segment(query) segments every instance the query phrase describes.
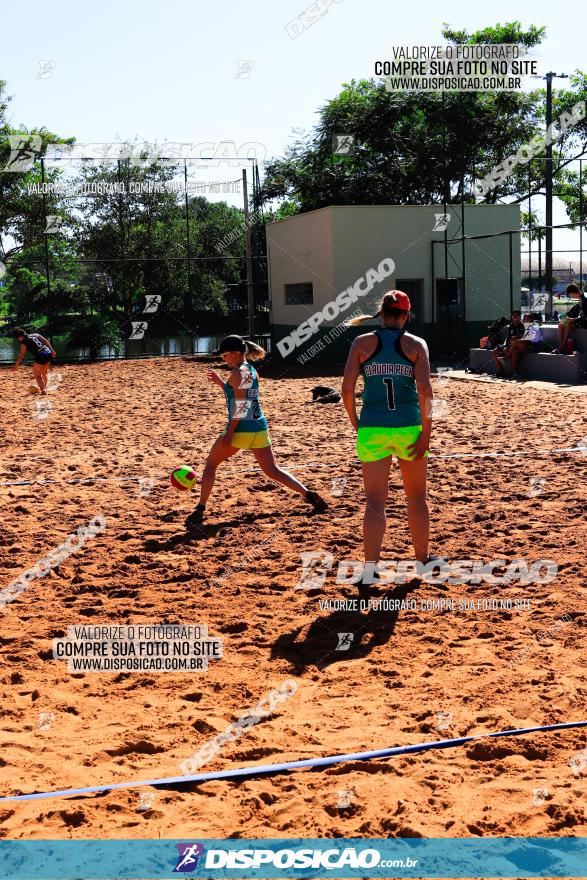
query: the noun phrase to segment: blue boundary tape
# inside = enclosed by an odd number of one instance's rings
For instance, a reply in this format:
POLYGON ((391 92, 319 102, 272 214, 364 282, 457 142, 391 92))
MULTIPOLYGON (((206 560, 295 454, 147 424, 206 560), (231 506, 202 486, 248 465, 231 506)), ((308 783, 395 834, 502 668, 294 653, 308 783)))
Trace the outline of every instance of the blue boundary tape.
POLYGON ((587 720, 535 727, 493 732, 451 739, 416 744, 371 751, 300 760, 268 765, 261 765, 230 770, 126 782, 106 784, 82 788, 0 797, 0 803, 5 802, 24 801, 89 794, 142 786, 152 786, 251 777, 282 772, 295 769, 329 766, 350 761, 361 761, 416 753, 434 749, 450 748, 481 739, 524 735, 532 733, 587 727, 587 720))

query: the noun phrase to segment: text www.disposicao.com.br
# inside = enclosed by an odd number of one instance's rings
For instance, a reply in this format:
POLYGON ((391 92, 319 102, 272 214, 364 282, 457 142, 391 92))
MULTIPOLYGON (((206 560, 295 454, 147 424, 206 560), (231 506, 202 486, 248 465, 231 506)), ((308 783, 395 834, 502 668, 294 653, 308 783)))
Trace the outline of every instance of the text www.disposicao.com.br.
POLYGON ((177 657, 144 657, 142 658, 69 658, 68 665, 71 671, 87 672, 118 671, 190 671, 205 669, 203 658, 199 657, 189 657, 185 658, 177 657))

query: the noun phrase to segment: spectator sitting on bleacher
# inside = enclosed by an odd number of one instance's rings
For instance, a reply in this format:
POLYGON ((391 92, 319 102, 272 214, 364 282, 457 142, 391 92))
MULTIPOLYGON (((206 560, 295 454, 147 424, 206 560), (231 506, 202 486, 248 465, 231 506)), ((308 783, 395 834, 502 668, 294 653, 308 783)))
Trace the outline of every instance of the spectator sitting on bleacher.
POLYGON ((555 349, 555 353, 565 353, 567 346, 567 341, 573 328, 587 328, 587 295, 581 292, 578 286, 574 284, 569 284, 566 289, 566 293, 570 296, 579 297, 579 301, 573 305, 565 317, 559 322, 557 330, 559 339, 559 347, 555 349))
POLYGON ((496 367, 496 374, 503 377, 503 361, 515 353, 517 358, 517 350, 512 351, 512 346, 520 342, 525 332, 525 327, 521 320, 521 313, 518 309, 511 312, 511 322, 508 326, 507 336, 505 342, 491 351, 496 367))
POLYGON ((540 326, 533 318, 532 314, 525 314, 523 319, 525 329, 523 337, 512 341, 511 348, 512 378, 518 378, 517 367, 517 360, 520 355, 529 352, 537 353, 542 350, 542 342, 543 338, 540 326))
POLYGON ((532 313, 524 314, 523 323, 524 321, 525 331, 521 341, 527 346, 524 350, 537 353, 543 350, 543 336, 540 324, 532 313))

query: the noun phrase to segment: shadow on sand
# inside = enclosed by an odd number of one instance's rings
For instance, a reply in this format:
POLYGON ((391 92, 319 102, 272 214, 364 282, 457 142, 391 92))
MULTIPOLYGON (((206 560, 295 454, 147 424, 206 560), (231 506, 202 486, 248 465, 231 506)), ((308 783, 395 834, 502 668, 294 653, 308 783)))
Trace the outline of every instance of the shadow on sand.
MULTIPOLYGON (((336 611, 326 616, 318 617, 309 627, 303 636, 301 627, 280 635, 274 643, 271 654, 271 659, 282 658, 292 663, 300 674, 311 665, 323 669, 334 663, 367 657, 375 647, 385 644, 392 637, 400 611, 371 609, 362 613, 358 611, 336 611)), ((405 585, 397 586, 385 592, 355 594, 357 598, 370 598, 375 601, 402 600, 421 585, 416 578, 405 585)))

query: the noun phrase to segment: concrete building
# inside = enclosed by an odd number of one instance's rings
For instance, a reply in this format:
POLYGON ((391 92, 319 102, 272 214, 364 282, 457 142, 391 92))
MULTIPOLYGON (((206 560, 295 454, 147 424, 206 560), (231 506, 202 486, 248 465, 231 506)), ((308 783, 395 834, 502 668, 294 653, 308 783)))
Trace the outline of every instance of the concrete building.
POLYGON ((471 205, 464 208, 465 239, 463 248, 461 205, 449 205, 445 219, 442 206, 330 206, 266 225, 273 355, 305 362, 316 359, 333 363, 345 359, 351 339, 377 323, 346 329, 340 323, 358 311, 372 315, 382 294, 395 287, 409 294, 414 310, 409 329, 427 340, 433 357, 464 357, 470 346, 476 345, 490 322, 520 304, 521 275, 520 266, 519 205, 471 205), (339 298, 347 307, 327 306, 349 288, 350 296, 339 298), (296 335, 298 327, 309 321, 296 335))

